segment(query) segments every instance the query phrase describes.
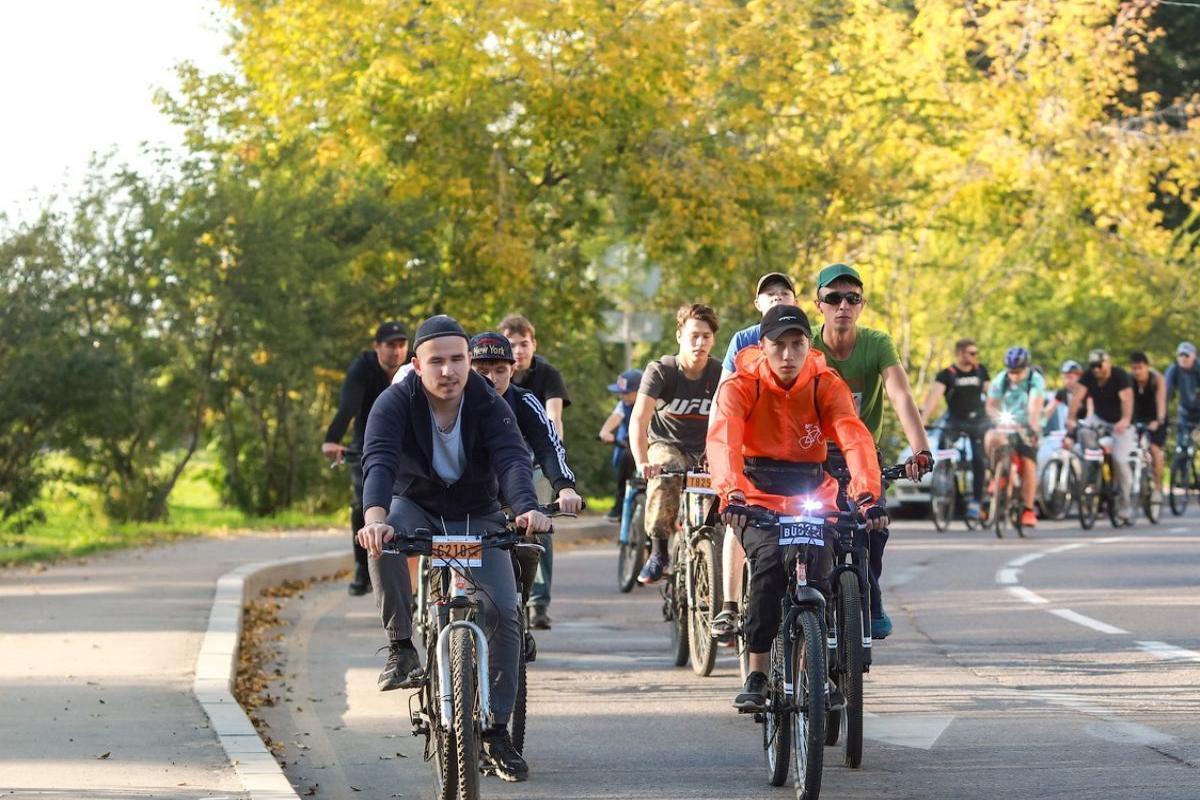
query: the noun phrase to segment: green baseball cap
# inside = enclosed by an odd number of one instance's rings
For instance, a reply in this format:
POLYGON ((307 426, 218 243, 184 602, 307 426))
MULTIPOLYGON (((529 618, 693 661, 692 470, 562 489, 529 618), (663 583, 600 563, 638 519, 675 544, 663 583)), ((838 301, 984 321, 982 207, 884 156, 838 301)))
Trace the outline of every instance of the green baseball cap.
POLYGON ((817 288, 820 289, 839 279, 847 279, 857 283, 861 288, 864 285, 860 275, 855 269, 843 263, 836 263, 827 266, 820 271, 817 280, 817 288))

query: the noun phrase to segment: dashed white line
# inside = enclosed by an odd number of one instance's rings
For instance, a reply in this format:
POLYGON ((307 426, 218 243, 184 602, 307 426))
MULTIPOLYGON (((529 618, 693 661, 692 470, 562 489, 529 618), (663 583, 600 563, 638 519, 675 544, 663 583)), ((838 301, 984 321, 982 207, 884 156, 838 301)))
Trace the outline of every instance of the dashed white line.
POLYGON ((1138 648, 1156 658, 1167 661, 1183 661, 1200 662, 1200 652, 1174 646, 1164 642, 1156 641, 1137 641, 1138 648))
POLYGON ((1047 609, 1048 612, 1063 619, 1105 634, 1116 635, 1129 635, 1128 631, 1081 614, 1069 609, 1047 609))
POLYGON ((1026 554, 1011 560, 1007 563, 1007 566, 1017 568, 1023 567, 1032 562, 1046 556, 1049 551, 1040 551, 1026 554))

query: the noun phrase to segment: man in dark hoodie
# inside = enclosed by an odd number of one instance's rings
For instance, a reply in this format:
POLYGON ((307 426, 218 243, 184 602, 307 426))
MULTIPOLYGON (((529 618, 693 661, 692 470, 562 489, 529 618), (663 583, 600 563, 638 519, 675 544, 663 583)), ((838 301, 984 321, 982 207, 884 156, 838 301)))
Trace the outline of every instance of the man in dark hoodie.
POLYGON ((376 332, 372 351, 363 351, 349 367, 342 385, 338 410, 327 431, 322 448, 322 454, 337 464, 345 460, 347 450, 352 452, 347 464, 350 471, 353 499, 351 510, 351 530, 356 563, 355 577, 347 589, 352 596, 364 595, 371 590, 366 551, 354 539, 363 525, 363 473, 360 459, 368 414, 376 399, 387 387, 408 357, 407 333, 401 323, 391 321, 380 324, 376 332), (355 424, 350 448, 340 444, 353 418, 355 424))
MULTIPOLYGON (((389 642, 389 657, 378 683, 382 691, 416 685, 421 667, 412 640, 412 587, 404 558, 382 553, 385 542, 410 537, 420 528, 439 530, 444 522, 470 521, 472 528, 490 533, 502 531, 506 523, 498 499, 501 492, 516 516, 516 524, 530 533, 549 530, 549 519, 537 509, 531 462, 513 411, 484 378, 471 371, 468 337, 458 322, 444 314, 427 319, 416 332, 414 372, 382 393, 369 414, 363 455, 365 524, 357 538, 370 555, 371 576, 389 642)), ((514 747, 506 726, 515 703, 521 647, 520 606, 509 552, 485 548, 482 567, 471 570, 478 587, 483 630, 489 632, 489 672, 492 682, 491 704, 495 725, 483 732, 483 756, 504 780, 525 780, 529 768, 514 747)))

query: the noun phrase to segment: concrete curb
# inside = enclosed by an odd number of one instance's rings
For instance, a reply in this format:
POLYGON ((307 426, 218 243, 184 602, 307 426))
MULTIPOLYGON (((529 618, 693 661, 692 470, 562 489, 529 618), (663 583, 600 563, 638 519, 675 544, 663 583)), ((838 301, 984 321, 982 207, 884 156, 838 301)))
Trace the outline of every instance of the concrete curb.
POLYGON ((218 579, 207 630, 196 662, 193 693, 209 718, 213 729, 251 800, 300 800, 296 792, 232 693, 236 672, 243 608, 246 601, 255 597, 265 588, 291 580, 303 580, 316 576, 332 574, 353 565, 353 555, 346 547, 336 551, 277 560, 249 563, 229 572, 218 579))

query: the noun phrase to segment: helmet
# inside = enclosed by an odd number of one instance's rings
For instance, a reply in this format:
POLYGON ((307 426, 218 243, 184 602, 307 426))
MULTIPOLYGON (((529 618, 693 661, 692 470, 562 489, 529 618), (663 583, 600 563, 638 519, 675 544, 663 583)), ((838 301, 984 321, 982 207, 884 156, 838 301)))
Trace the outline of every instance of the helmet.
POLYGON ((1061 366, 1060 371, 1063 375, 1072 372, 1082 372, 1082 367, 1076 360, 1067 359, 1061 366))
POLYGON ((1030 362, 1030 353, 1028 349, 1020 346, 1011 347, 1005 354, 1004 361, 1006 369, 1021 369, 1027 367, 1030 362))

